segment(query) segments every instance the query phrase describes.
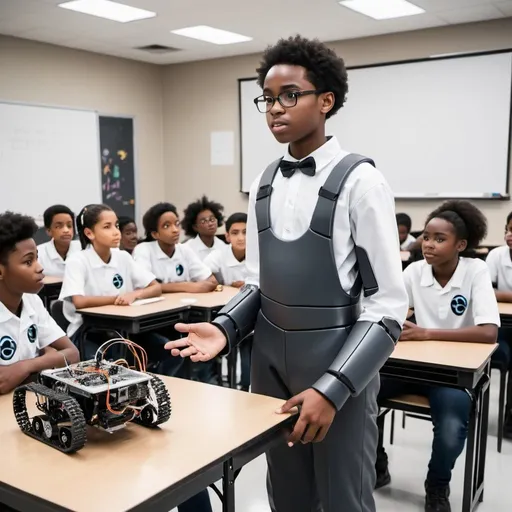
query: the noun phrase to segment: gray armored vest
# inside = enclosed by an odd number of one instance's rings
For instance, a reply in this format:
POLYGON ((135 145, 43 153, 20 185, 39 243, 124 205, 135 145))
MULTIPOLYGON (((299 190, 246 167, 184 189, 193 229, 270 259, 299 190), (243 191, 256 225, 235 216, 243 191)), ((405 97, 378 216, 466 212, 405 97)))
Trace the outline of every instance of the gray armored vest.
POLYGON ((279 168, 280 160, 270 165, 262 175, 256 201, 256 213, 259 237, 261 310, 266 319, 283 330, 314 330, 349 326, 355 323, 360 313, 359 296, 363 284, 366 296, 375 293, 378 288, 365 251, 356 246, 358 276, 350 292, 346 293, 341 286, 333 248, 332 238, 334 218, 338 197, 350 173, 361 163, 368 162, 374 165, 371 159, 350 153, 337 164, 318 193, 319 197, 309 226, 306 232, 296 240, 282 241, 272 231, 270 219, 270 201, 274 177, 279 168))

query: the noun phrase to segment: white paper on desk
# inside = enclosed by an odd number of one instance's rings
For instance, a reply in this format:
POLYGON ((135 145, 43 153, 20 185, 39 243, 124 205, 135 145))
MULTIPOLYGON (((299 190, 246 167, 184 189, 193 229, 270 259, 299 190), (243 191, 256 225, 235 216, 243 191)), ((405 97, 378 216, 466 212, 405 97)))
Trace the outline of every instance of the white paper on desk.
POLYGON ((132 306, 139 306, 156 302, 163 301, 164 299, 164 297, 155 297, 151 298, 141 299, 135 301, 130 305, 132 306))
POLYGON ((234 132, 230 131, 215 131, 211 132, 210 149, 210 158, 212 166, 223 166, 234 165, 234 132))

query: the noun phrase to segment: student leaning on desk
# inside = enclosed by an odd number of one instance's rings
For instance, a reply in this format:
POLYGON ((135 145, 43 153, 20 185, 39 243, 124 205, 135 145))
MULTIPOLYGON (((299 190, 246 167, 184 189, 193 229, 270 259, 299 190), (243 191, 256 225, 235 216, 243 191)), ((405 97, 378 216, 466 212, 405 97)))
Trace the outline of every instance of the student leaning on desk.
POLYGON ((10 392, 32 374, 47 369, 63 366, 67 363, 76 363, 79 359, 78 350, 50 316, 37 294, 43 286, 43 269, 37 258, 37 249, 33 237, 37 230, 37 226, 32 218, 9 212, 0 215, 0 393, 10 392))
MULTIPOLYGON (((467 201, 448 201, 429 215, 422 237, 422 249, 425 260, 412 263, 405 270, 403 275, 409 298, 409 307, 414 310, 416 323, 407 320, 399 341, 411 341, 438 340, 460 342, 495 343, 500 322, 498 308, 487 266, 482 260, 463 257, 466 251, 474 249, 486 235, 487 223, 482 213, 467 201)), ((464 448, 472 404, 471 397, 466 391, 447 387, 431 387, 383 377, 378 399, 389 399, 404 394, 418 394, 428 397, 434 429, 432 452, 425 484, 426 495, 425 512, 450 512, 449 500, 451 473, 458 457, 464 448)), ((382 443, 383 416, 379 420, 379 441, 377 461, 377 488, 388 484, 391 480, 388 468, 388 459, 382 443)))

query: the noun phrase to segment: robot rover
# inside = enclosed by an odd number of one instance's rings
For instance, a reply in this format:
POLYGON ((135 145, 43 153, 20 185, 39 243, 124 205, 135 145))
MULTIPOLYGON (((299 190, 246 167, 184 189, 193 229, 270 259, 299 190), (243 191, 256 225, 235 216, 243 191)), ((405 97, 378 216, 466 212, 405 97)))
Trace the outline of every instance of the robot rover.
POLYGON ((15 389, 13 399, 13 406, 15 417, 22 432, 65 453, 72 453, 82 449, 86 442, 86 425, 94 426, 110 432, 123 428, 129 422, 134 422, 147 427, 155 427, 165 422, 170 418, 171 410, 170 398, 164 383, 156 376, 145 372, 147 357, 144 350, 133 342, 123 340, 139 363, 139 371, 129 368, 125 359, 112 362, 104 360, 98 355, 102 347, 97 351, 95 359, 74 364, 62 368, 42 371, 39 375, 39 382, 22 385, 15 389), (36 406, 41 414, 30 417, 26 407, 26 391, 33 392, 36 396, 36 406), (137 348, 143 353, 137 355, 137 348))

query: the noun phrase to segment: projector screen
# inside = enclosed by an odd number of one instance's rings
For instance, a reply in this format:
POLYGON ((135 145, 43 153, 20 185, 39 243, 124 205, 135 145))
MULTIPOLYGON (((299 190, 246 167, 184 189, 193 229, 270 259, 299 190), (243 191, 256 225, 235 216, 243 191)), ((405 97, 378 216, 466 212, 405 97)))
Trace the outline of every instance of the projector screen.
POLYGON ((0 211, 10 210, 34 216, 40 224, 45 209, 54 204, 66 204, 77 214, 85 204, 102 202, 98 118, 95 112, 29 105, 0 103, 0 211))
MULTIPOLYGON (((500 198, 508 195, 508 180, 511 106, 512 54, 508 52, 479 55, 432 59, 421 61, 348 69, 349 89, 346 105, 327 122, 327 134, 335 135, 343 149, 371 157, 386 177, 397 198, 500 198)), ((241 133, 241 191, 248 192, 252 183, 271 161, 284 155, 286 147, 276 142, 266 124, 265 115, 258 112, 252 100, 262 93, 254 79, 239 80, 241 133)))

